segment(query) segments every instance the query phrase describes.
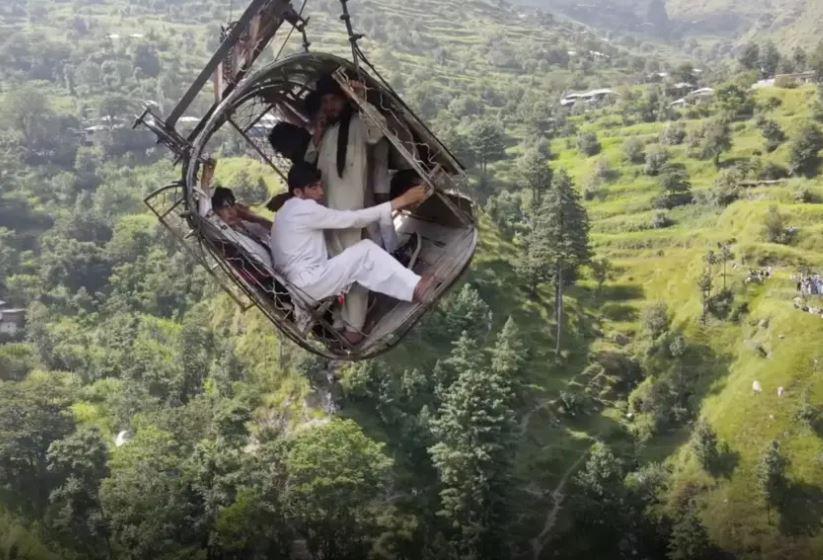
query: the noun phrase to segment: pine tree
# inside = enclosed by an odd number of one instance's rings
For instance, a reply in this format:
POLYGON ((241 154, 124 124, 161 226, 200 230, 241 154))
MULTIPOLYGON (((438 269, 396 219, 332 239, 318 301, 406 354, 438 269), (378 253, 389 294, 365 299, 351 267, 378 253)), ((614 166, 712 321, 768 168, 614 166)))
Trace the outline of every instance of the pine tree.
POLYGON ((710 544, 707 532, 695 510, 695 506, 691 504, 677 523, 673 526, 667 556, 669 560, 702 560, 706 558, 710 550, 710 544))
POLYGON ((590 260, 591 252, 589 241, 589 222, 587 212, 581 204, 570 177, 564 172, 560 172, 555 177, 535 221, 536 236, 541 257, 545 254, 545 263, 554 283, 557 327, 556 352, 560 352, 563 317, 563 297, 565 287, 572 283, 579 267, 590 260))
POLYGON ((520 330, 512 317, 509 317, 503 328, 498 335, 496 343, 492 350, 491 361, 491 368, 493 372, 502 376, 507 379, 511 379, 521 372, 527 357, 528 350, 522 339, 520 330))
POLYGON ((445 394, 437 416, 431 423, 432 432, 438 442, 428 450, 440 475, 442 509, 438 512, 456 531, 454 542, 461 558, 494 559, 503 557, 503 538, 506 521, 506 496, 510 475, 515 416, 512 409, 513 393, 509 382, 505 377, 478 363, 466 362, 465 357, 453 361, 453 366, 461 368, 457 379, 445 394))
POLYGON ((526 187, 530 189, 532 196, 532 208, 539 208, 543 192, 544 192, 550 187, 552 179, 552 171, 549 165, 549 158, 536 148, 532 148, 523 155, 519 162, 519 171, 526 187))
POLYGON ((710 469, 715 463, 718 457, 718 440, 717 435, 711 427, 706 421, 700 421, 695 430, 693 437, 693 445, 697 457, 704 469, 710 469))
POLYGON ((758 484, 767 504, 767 510, 770 510, 772 505, 778 502, 781 498, 786 485, 785 471, 788 465, 788 460, 781 454, 779 441, 774 440, 770 444, 763 456, 758 466, 757 473, 758 484))

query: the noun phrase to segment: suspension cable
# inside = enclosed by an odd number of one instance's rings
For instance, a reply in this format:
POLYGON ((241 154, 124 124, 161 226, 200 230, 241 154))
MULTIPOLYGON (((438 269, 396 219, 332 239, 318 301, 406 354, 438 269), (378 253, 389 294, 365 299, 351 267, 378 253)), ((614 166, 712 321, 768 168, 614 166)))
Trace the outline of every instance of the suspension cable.
POLYGON ((301 7, 298 13, 298 22, 302 22, 297 25, 293 24, 275 57, 275 61, 279 59, 289 41, 296 27, 303 34, 303 46, 305 51, 308 52, 309 47, 311 44, 308 39, 305 29, 305 27, 308 21, 304 21, 302 17, 308 0, 303 0, 301 7))

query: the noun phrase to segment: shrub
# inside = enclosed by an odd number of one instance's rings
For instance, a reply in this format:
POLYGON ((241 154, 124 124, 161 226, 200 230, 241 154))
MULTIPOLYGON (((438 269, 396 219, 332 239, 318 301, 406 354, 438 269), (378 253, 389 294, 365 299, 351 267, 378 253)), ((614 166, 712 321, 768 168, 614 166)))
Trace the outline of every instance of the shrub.
POLYGON ((808 204, 814 203, 818 200, 816 196, 808 187, 802 187, 796 191, 794 196, 794 200, 799 203, 808 204))
POLYGON ((663 195, 657 199, 655 204, 657 208, 663 208, 668 209, 687 204, 692 203, 691 185, 689 181, 688 175, 684 169, 668 165, 660 176, 660 184, 664 191, 663 195))
POLYGON ((787 229, 784 216, 781 214, 776 206, 771 206, 768 211, 764 220, 764 235, 769 242, 783 244, 791 243, 792 235, 787 229))
POLYGON ((819 153, 823 146, 823 134, 817 126, 808 123, 799 133, 791 145, 790 163, 789 170, 792 175, 802 174, 808 176, 812 176, 817 175, 819 163, 819 153))
POLYGON ((596 134, 593 132, 586 132, 578 135, 577 140, 577 146, 579 151, 587 156, 592 156, 598 154, 601 150, 601 145, 596 134))
POLYGON ((651 339, 656 339, 668 332, 671 324, 671 320, 668 308, 666 304, 662 302, 657 302, 647 307, 642 314, 642 323, 644 331, 648 334, 651 339))
POLYGON ((645 146, 643 141, 637 138, 630 138, 623 143, 623 152, 628 162, 635 164, 643 163, 645 159, 645 146))
POLYGON ((682 123, 670 123, 663 131, 660 136, 660 144, 665 145, 678 145, 683 143, 687 135, 685 125, 682 123))
POLYGON ((762 119, 757 123, 766 141, 766 149, 769 153, 775 151, 786 139, 785 134, 777 122, 769 119, 762 119))
POLYGON ((775 79, 774 86, 779 88, 790 89, 794 89, 799 86, 798 82, 792 78, 786 76, 782 76, 775 79))
POLYGON ((669 152, 658 144, 650 147, 646 150, 644 171, 647 175, 654 176, 659 174, 669 159, 669 152))
POLYGON ((667 212, 656 212, 651 222, 651 227, 654 229, 664 229, 673 225, 674 225, 674 221, 670 218, 667 212))
POLYGON ((741 189, 739 184, 746 178, 744 173, 739 167, 734 167, 722 171, 718 176, 715 182, 714 188, 709 192, 709 202, 718 207, 725 207, 737 200, 740 196, 741 189))
POLYGON ((785 167, 773 162, 767 162, 759 171, 757 175, 759 179, 766 180, 775 180, 788 177, 788 171, 785 167))

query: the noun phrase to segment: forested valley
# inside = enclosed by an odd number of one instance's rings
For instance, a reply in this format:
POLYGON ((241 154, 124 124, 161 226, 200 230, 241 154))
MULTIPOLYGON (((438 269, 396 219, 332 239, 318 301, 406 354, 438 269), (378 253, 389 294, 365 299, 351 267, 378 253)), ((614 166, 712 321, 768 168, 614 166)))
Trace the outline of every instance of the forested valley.
MULTIPOLYGON (((362 47, 401 96, 466 165, 480 225, 479 250, 460 283, 390 353, 356 363, 330 362, 296 347, 254 308, 244 312, 179 246, 144 204, 146 196, 180 177, 167 152, 148 131, 130 125, 147 104, 168 113, 218 46, 221 26, 239 15, 244 3, 201 0, 7 0, 0 4, 0 344, 0 560, 95 559, 668 559, 819 559, 823 554, 823 270, 823 43, 779 40, 783 35, 666 35, 586 27, 537 2, 356 0, 349 5, 362 47)), ((221 144, 216 178, 263 215, 269 197, 285 189, 280 178, 238 142, 221 144)), ((351 56, 337 0, 308 0, 312 50, 351 56)), ((279 33, 260 61, 276 57, 286 36, 279 33)), ((207 91, 190 110, 199 117, 213 101, 207 91)), ((296 34, 282 49, 285 54, 301 50, 296 34)))

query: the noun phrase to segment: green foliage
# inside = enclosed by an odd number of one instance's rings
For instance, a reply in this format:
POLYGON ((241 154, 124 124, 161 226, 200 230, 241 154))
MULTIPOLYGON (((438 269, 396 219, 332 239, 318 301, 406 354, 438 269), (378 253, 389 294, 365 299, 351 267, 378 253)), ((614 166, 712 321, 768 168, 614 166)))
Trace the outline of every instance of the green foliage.
POLYGON ((709 557, 711 550, 708 534, 698 515, 695 505, 690 505, 673 526, 671 538, 668 547, 667 559, 672 560, 696 560, 709 557))
POLYGON ((713 159, 715 166, 719 166, 720 156, 731 148, 731 135, 729 126, 727 122, 721 119, 717 119, 704 125, 700 133, 701 141, 700 152, 703 159, 713 159))
POLYGON ((363 539, 375 521, 368 509, 385 485, 387 472, 393 462, 384 454, 381 445, 366 437, 358 426, 350 420, 336 420, 300 433, 290 445, 286 461, 288 473, 285 501, 305 535, 313 552, 329 558, 362 558, 368 550, 368 542, 363 539))
POLYGON ((542 195, 546 190, 550 188, 552 179, 552 171, 549 165, 549 156, 536 148, 532 148, 525 152, 518 162, 518 170, 523 180, 525 186, 531 191, 532 197, 532 206, 537 209, 540 205, 542 195))
POLYGON ((645 148, 645 143, 638 138, 630 138, 623 143, 623 152, 625 157, 628 162, 635 164, 643 163, 646 159, 645 148))
POLYGON ((766 142, 766 150, 769 152, 773 152, 784 142, 786 138, 785 134, 779 124, 772 120, 768 119, 763 119, 757 122, 766 142))
POLYGON ((790 157, 789 170, 792 175, 804 175, 809 177, 817 175, 819 162, 819 154, 823 146, 823 132, 816 126, 812 124, 808 124, 801 129, 793 140, 790 146, 790 157))
POLYGON ((667 305, 662 302, 658 302, 647 307, 643 312, 641 321, 645 332, 652 340, 656 340, 661 336, 669 331, 671 324, 671 319, 667 305))
POLYGON ((475 161, 478 163, 482 172, 486 173, 489 164, 503 159, 507 156, 505 150, 506 144, 506 136, 500 123, 492 120, 481 120, 472 126, 468 132, 469 140, 475 161))
POLYGON ((28 513, 42 514, 48 502, 49 496, 57 481, 48 468, 48 453, 50 445, 73 431, 74 423, 68 407, 71 402, 72 390, 69 380, 58 375, 41 373, 30 377, 22 382, 0 382, 0 487, 11 496, 16 505, 28 513))
POLYGON ((763 224, 763 233, 765 238, 770 242, 784 244, 790 243, 792 239, 792 235, 787 229, 785 217, 778 209, 777 206, 770 206, 764 219, 763 224))
POLYGON ((719 455, 717 435, 711 427, 706 421, 699 421, 693 433, 692 442, 696 456, 703 468, 709 470, 716 461, 719 455))
POLYGON ((757 480, 760 490, 766 501, 767 507, 771 507, 781 501, 784 496, 787 485, 787 481, 785 472, 789 464, 788 460, 782 454, 779 442, 775 441, 771 442, 766 450, 763 454, 757 468, 757 480))
POLYGON ((601 152, 601 145, 595 132, 585 132, 579 134, 577 138, 577 147, 581 154, 588 156, 592 156, 601 152))
POLYGON ((108 474, 107 460, 109 455, 98 428, 84 427, 64 438, 53 442, 48 448, 48 470, 61 481, 49 495, 49 509, 46 515, 46 521, 54 539, 70 549, 82 551, 87 558, 106 558, 104 551, 108 536, 107 526, 102 514, 99 496, 100 483, 108 474))
MULTIPOLYGON (((454 543, 461 557, 498 558, 503 550, 503 532, 506 521, 506 492, 508 487, 514 427, 513 394, 509 380, 503 376, 504 370, 516 366, 512 352, 518 350, 509 346, 513 335, 513 323, 507 334, 502 336, 491 369, 482 363, 454 362, 457 378, 445 393, 436 417, 432 422, 432 432, 437 441, 429 450, 441 481, 440 495, 442 507, 438 514, 446 519, 455 530, 454 543)), ((480 354, 476 345, 472 352, 480 354)))
POLYGON ((658 175, 664 168, 670 157, 670 153, 664 148, 659 145, 652 145, 647 148, 645 154, 645 162, 644 171, 647 175, 654 176, 658 175))
POLYGON ((584 524, 587 528, 602 531, 612 525, 622 505, 624 488, 622 483, 625 475, 622 461, 617 458, 607 446, 599 442, 592 447, 583 469, 574 476, 573 483, 576 498, 574 507, 578 521, 584 524))
POLYGON ((671 209, 692 202, 691 186, 687 172, 683 168, 671 166, 666 166, 660 176, 660 185, 663 190, 663 195, 654 202, 657 208, 671 209))
POLYGON ((747 70, 759 70, 760 54, 760 50, 757 44, 753 43, 748 43, 743 48, 740 53, 738 60, 742 67, 747 70))
POLYGON ((9 343, 0 345, 0 381, 20 381, 37 366, 37 358, 35 349, 29 344, 17 343, 9 343))
POLYGON ((745 174, 739 167, 734 166, 719 173, 715 181, 714 187, 708 194, 708 200, 714 205, 718 207, 724 207, 734 202, 740 198, 741 192, 741 183, 745 178, 745 174))
POLYGON ((171 433, 151 426, 138 431, 132 441, 114 452, 109 463, 111 475, 102 482, 100 498, 111 534, 112 547, 119 558, 169 558, 187 555, 194 558, 203 536, 196 526, 197 508, 189 499, 185 481, 180 475, 181 451, 171 433))

